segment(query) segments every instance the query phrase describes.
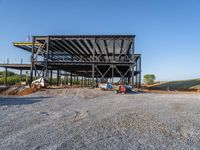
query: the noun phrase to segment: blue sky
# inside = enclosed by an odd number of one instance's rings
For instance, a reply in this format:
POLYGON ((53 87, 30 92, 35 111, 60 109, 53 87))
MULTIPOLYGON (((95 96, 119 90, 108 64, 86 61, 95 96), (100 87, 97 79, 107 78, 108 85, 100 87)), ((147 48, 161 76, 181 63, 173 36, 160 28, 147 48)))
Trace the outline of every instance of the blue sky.
POLYGON ((136 39, 135 48, 137 53, 142 53, 142 70, 143 75, 149 73, 155 74, 158 80, 171 80, 197 78, 200 77, 200 0, 15 0, 0 0, 0 61, 2 61, 6 58, 17 59, 24 57, 27 62, 30 57, 29 53, 23 51, 12 46, 12 42, 21 41, 26 41, 28 35, 74 34, 136 34, 136 39))

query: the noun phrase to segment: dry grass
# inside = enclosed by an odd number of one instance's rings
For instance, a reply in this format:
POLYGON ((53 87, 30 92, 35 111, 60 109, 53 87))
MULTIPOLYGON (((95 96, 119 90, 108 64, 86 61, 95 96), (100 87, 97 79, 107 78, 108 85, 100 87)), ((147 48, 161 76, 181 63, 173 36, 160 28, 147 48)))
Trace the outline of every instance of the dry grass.
POLYGON ((175 81, 167 82, 159 84, 152 85, 147 87, 148 89, 155 90, 159 90, 174 91, 176 90, 181 91, 198 91, 196 90, 200 89, 200 79, 193 79, 191 80, 185 80, 175 81))

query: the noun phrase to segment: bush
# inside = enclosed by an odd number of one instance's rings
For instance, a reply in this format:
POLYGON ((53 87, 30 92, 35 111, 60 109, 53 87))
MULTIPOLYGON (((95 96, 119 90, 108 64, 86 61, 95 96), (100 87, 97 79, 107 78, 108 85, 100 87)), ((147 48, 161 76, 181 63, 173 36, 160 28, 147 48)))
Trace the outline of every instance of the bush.
POLYGON ((144 82, 145 84, 149 84, 150 86, 150 84, 154 84, 155 80, 155 75, 153 74, 147 74, 145 75, 144 76, 144 82))
MULTIPOLYGON (((7 71, 7 85, 14 85, 20 82, 20 76, 15 73, 11 71, 7 71)), ((0 85, 3 85, 5 81, 4 75, 5 77, 5 71, 0 71, 0 85)), ((22 75, 22 81, 26 81, 26 75, 22 75)))

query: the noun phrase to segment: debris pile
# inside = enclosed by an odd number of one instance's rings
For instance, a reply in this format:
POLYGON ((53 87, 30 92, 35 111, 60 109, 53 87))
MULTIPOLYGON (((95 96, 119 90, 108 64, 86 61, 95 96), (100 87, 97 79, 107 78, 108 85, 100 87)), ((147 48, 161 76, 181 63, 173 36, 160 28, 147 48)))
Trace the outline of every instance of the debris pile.
POLYGON ((26 95, 33 93, 37 91, 37 89, 32 89, 28 87, 30 86, 13 86, 9 87, 4 87, 0 88, 0 95, 11 96, 17 95, 21 96, 26 95))

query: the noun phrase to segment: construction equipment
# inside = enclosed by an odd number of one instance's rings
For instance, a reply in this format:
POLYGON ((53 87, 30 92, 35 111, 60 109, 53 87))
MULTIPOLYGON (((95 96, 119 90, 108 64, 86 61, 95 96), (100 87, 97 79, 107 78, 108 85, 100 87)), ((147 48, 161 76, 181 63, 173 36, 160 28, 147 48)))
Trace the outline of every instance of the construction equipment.
POLYGON ((34 80, 31 84, 31 88, 38 88, 36 89, 45 88, 47 85, 48 87, 48 79, 47 79, 43 77, 38 78, 40 79, 34 80))
POLYGON ((125 93, 133 91, 132 90, 132 86, 130 85, 121 85, 117 88, 119 89, 116 89, 116 93, 125 93))
POLYGON ((105 90, 111 90, 113 88, 112 85, 113 84, 107 83, 100 83, 99 86, 100 89, 105 90))

